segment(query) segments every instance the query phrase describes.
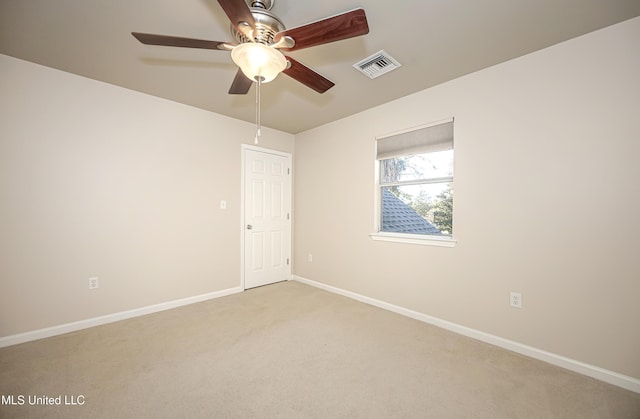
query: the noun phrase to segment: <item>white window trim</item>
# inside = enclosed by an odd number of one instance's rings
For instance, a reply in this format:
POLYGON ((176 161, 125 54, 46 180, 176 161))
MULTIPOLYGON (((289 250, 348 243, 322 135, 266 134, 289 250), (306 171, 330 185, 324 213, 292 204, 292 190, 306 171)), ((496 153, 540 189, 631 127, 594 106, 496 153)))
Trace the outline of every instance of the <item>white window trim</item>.
POLYGON ((444 237, 425 235, 401 233, 385 232, 381 231, 377 233, 371 233, 370 236, 374 241, 382 241, 403 243, 421 245, 425 245, 443 247, 454 247, 457 243, 457 241, 451 237, 444 237))
MULTIPOLYGON (((380 170, 380 164, 377 158, 374 163, 375 188, 374 195, 374 232, 369 234, 372 240, 377 241, 395 242, 400 243, 431 246, 446 247, 455 247, 458 241, 452 237, 402 233, 381 231, 381 207, 380 203, 381 195, 380 170)), ((453 117, 420 126, 384 135, 376 138, 383 138, 417 129, 425 128, 453 121, 453 117)), ((425 183, 421 181, 416 183, 425 183)))

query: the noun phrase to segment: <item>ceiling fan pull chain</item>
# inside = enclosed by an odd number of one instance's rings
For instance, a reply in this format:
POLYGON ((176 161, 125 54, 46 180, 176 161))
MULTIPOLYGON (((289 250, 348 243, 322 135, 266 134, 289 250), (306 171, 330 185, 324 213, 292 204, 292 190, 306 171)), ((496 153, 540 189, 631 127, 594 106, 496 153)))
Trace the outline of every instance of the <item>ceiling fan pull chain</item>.
POLYGON ((258 140, 261 134, 261 130, 260 99, 260 93, 261 89, 262 79, 261 77, 257 77, 256 100, 256 127, 255 144, 258 144, 258 140))

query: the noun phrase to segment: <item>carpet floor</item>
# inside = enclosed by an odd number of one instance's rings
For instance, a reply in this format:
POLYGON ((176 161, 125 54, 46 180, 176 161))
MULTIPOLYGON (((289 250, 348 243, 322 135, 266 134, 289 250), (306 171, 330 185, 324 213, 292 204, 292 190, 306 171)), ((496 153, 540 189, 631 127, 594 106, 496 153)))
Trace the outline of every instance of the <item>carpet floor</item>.
POLYGON ((290 281, 188 306, 0 349, 0 418, 581 418, 640 419, 640 395, 617 387, 399 315, 296 282, 290 281))

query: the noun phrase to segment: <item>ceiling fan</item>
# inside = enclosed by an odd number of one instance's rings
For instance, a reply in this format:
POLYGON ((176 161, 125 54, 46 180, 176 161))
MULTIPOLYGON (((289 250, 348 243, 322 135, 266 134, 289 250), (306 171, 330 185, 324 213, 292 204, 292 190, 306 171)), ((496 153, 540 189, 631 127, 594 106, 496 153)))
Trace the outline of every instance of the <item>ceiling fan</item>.
POLYGON ((142 44, 230 51, 233 60, 239 67, 230 89, 229 94, 246 94, 254 81, 259 82, 269 82, 281 72, 322 94, 335 85, 334 83, 292 58, 284 55, 281 51, 289 52, 367 34, 369 30, 364 9, 360 8, 318 21, 287 30, 281 20, 270 11, 275 0, 217 0, 231 22, 231 30, 235 43, 213 41, 154 34, 131 32, 142 44))

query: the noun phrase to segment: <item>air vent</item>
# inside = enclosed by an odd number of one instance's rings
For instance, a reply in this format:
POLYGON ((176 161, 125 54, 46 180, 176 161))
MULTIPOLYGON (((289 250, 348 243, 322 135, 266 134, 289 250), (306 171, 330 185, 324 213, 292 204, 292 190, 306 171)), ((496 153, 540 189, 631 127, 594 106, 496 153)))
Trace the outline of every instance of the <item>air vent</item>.
POLYGON ((353 67, 365 74, 369 78, 373 79, 391 71, 401 66, 397 61, 390 56, 384 51, 379 51, 379 52, 353 65, 353 67))

